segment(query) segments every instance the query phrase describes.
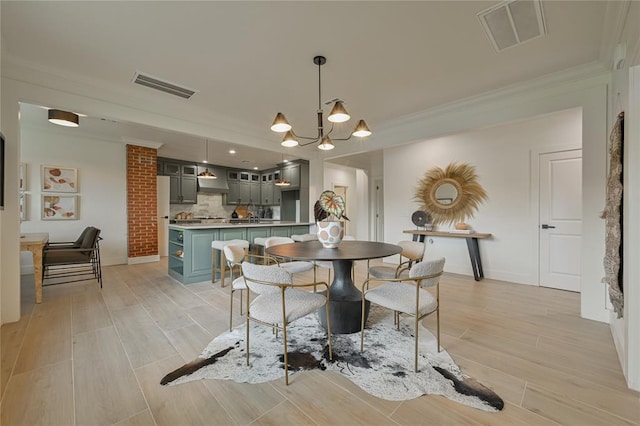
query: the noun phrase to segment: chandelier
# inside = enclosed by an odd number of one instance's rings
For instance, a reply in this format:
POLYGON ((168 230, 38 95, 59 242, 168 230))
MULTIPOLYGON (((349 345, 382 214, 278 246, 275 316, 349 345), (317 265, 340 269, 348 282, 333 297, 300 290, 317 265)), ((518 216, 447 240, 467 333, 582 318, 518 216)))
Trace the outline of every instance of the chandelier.
POLYGON ((343 101, 339 99, 331 100, 334 104, 328 117, 328 121, 332 123, 329 131, 325 134, 324 128, 323 113, 321 102, 321 66, 327 62, 325 56, 315 56, 313 59, 314 64, 318 65, 318 88, 317 135, 313 137, 300 136, 295 133, 282 112, 278 112, 270 129, 275 132, 286 133, 280 145, 287 147, 304 146, 314 143, 318 143, 318 148, 322 150, 330 150, 334 148, 333 140, 344 141, 351 139, 351 136, 362 137, 370 136, 371 132, 363 119, 359 121, 351 135, 345 138, 330 138, 331 133, 333 132, 335 123, 342 123, 348 121, 351 117, 347 112, 343 105, 343 101), (297 139, 304 139, 310 142, 301 143, 297 139))

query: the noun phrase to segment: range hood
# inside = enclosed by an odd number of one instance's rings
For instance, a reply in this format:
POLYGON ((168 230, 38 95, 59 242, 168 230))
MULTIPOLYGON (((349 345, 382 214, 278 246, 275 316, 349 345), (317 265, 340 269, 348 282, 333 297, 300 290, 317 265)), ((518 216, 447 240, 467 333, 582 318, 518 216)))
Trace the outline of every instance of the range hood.
POLYGON ((198 165, 197 170, 198 174, 207 170, 208 170, 216 176, 216 179, 208 178, 198 178, 198 192, 215 193, 227 193, 229 189, 227 181, 227 174, 225 169, 216 168, 215 166, 204 166, 198 165))

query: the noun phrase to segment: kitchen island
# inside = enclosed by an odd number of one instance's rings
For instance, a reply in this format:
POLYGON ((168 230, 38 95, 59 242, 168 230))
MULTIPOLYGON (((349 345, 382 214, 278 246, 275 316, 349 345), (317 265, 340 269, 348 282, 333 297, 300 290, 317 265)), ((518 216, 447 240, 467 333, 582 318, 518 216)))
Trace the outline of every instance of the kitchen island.
POLYGON ((184 224, 180 225, 174 224, 169 225, 169 245, 168 274, 172 277, 184 284, 188 284, 210 280, 212 272, 212 251, 211 242, 215 240, 225 241, 235 239, 247 240, 251 245, 256 237, 284 236, 289 237, 294 234, 304 234, 309 233, 309 228, 313 223, 303 222, 262 220, 258 223, 250 223, 244 222, 240 223, 184 224))

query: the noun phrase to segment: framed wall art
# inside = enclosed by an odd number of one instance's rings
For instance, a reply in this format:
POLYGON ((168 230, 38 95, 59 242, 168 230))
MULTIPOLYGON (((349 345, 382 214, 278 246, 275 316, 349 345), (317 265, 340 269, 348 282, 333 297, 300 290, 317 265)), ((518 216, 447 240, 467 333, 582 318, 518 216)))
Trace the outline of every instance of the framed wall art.
POLYGON ((78 184, 77 169, 73 168, 69 168, 43 165, 41 168, 41 191, 44 192, 71 193, 78 192, 78 184))
POLYGON ((77 195, 64 195, 61 194, 57 195, 42 195, 41 213, 42 220, 75 220, 79 219, 78 208, 79 203, 77 195))

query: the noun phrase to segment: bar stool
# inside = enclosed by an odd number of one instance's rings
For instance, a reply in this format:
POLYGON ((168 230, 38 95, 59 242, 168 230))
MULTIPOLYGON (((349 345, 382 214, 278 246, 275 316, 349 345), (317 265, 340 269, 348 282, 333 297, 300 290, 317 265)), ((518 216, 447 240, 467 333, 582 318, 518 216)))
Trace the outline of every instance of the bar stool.
POLYGON ((228 245, 234 245, 242 247, 245 251, 245 254, 248 250, 249 246, 249 242, 245 240, 237 239, 233 239, 225 241, 217 240, 212 241, 211 245, 212 249, 212 283, 215 282, 216 275, 216 271, 220 270, 221 276, 221 287, 225 286, 226 265, 226 261, 224 251, 224 247, 228 245), (219 251, 221 259, 220 265, 218 268, 217 259, 217 252, 215 251, 219 251))
POLYGON ((295 234, 291 235, 291 239, 296 242, 314 241, 318 239, 316 234, 312 234, 308 233, 310 234, 295 234))
MULTIPOLYGON (((266 241, 268 237, 255 237, 254 240, 252 247, 252 253, 255 255, 264 256, 264 249, 266 241)), ((266 256, 264 259, 265 265, 266 263, 266 256)))

